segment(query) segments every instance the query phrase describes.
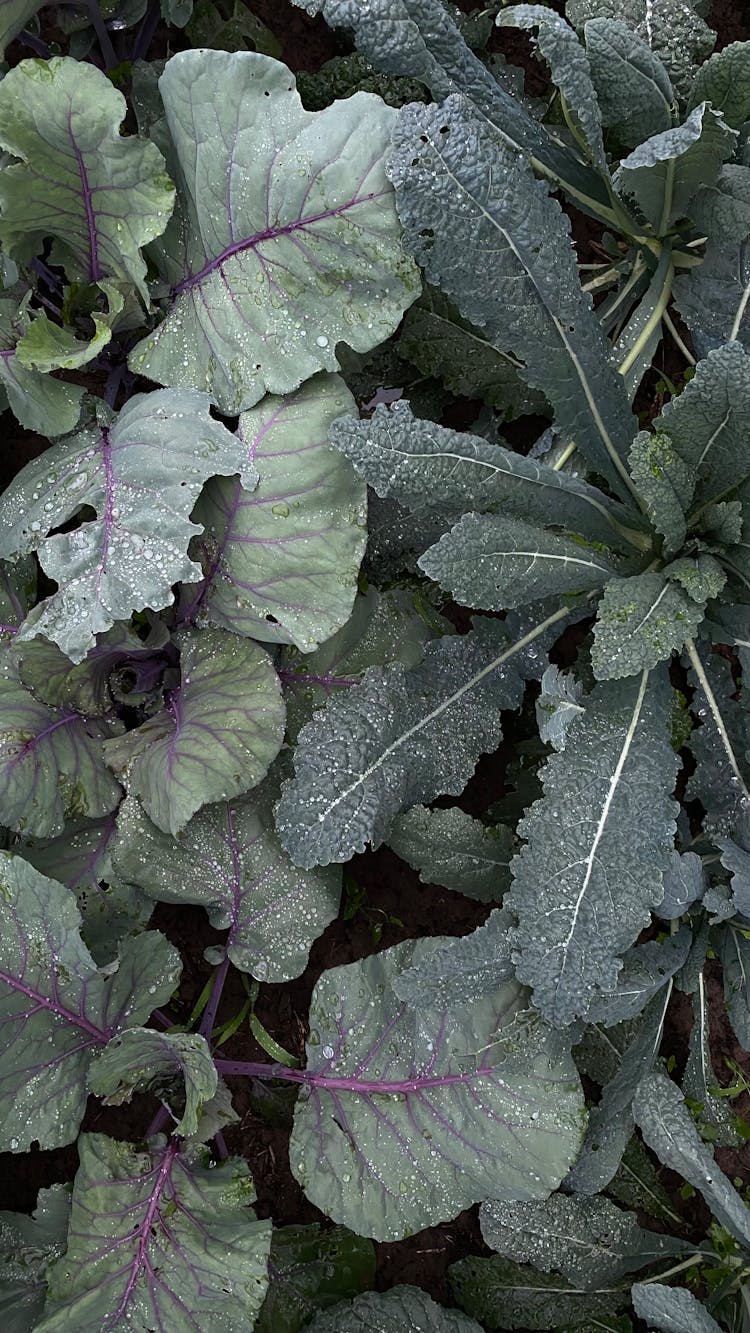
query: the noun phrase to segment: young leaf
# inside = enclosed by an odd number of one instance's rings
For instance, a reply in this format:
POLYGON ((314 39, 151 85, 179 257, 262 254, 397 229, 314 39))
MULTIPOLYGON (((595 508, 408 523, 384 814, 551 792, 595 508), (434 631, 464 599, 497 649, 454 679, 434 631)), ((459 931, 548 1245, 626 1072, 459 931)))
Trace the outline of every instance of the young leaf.
POLYGON ((733 155, 736 145, 736 133, 727 126, 722 116, 703 102, 692 111, 682 125, 661 132, 638 146, 623 160, 614 176, 614 184, 621 195, 635 201, 639 210, 660 236, 664 235, 674 223, 687 215, 692 198, 699 187, 710 186, 716 180, 721 164, 733 155))
POLYGON ((246 1163, 236 1157, 215 1165, 202 1147, 181 1153, 176 1139, 145 1152, 101 1134, 85 1134, 79 1141, 80 1166, 75 1179, 67 1253, 51 1270, 45 1318, 36 1327, 44 1333, 65 1333, 72 1328, 113 1329, 123 1325, 159 1333, 191 1333, 197 1326, 206 1333, 247 1333, 260 1309, 266 1289, 272 1223, 257 1220, 247 1206, 256 1197, 246 1163))
POLYGON ((702 508, 745 482, 750 473, 744 435, 745 414, 750 406, 750 360, 739 343, 733 342, 709 353, 697 366, 694 376, 679 396, 669 400, 655 425, 670 436, 678 453, 697 480, 697 490, 702 508))
POLYGON ((5 852, 0 853, 0 987, 0 1025, 3 1029, 3 1065, 0 1074, 0 1123, 4 1150, 27 1150, 35 1139, 43 1149, 61 1146, 74 1140, 86 1105, 85 1075, 92 1054, 120 1030, 145 1021, 154 1008, 168 1000, 180 974, 180 956, 158 931, 128 938, 122 946, 117 968, 99 972, 79 936, 80 920, 73 893, 55 881, 47 879, 26 862, 5 852))
POLYGON ((673 651, 681 651, 686 638, 692 637, 703 618, 705 603, 697 603, 662 572, 645 573, 625 578, 612 580, 607 584, 599 604, 591 658, 595 676, 600 680, 621 679, 651 668, 670 658, 673 651))
POLYGON ((662 432, 655 434, 641 432, 634 441, 629 454, 631 474, 653 526, 664 538, 664 555, 673 555, 683 546, 686 536, 686 516, 692 501, 695 489, 695 475, 689 465, 678 453, 669 435, 662 432))
POLYGON ((79 419, 84 389, 80 386, 72 385, 27 368, 19 359, 16 349, 28 320, 20 317, 16 300, 0 298, 0 387, 4 390, 7 402, 20 424, 27 429, 51 438, 72 431, 79 419))
POLYGON ((491 514, 467 514, 418 560, 419 567, 458 601, 486 610, 500 610, 527 605, 544 596, 583 593, 599 589, 617 573, 617 563, 593 545, 588 546, 518 519, 491 514))
POLYGON ((329 447, 327 437, 331 421, 345 412, 357 411, 354 400, 338 376, 317 376, 287 398, 266 397, 261 405, 241 417, 238 432, 247 455, 261 476, 253 491, 245 490, 237 478, 214 478, 205 488, 192 515, 206 532, 196 543, 205 552, 206 580, 201 590, 197 610, 209 623, 258 640, 293 643, 303 652, 310 652, 340 629, 350 615, 366 540, 366 489, 343 458, 329 447))
POLYGON ((583 686, 569 673, 563 673, 553 664, 545 669, 541 682, 541 692, 535 704, 537 724, 541 740, 559 752, 565 749, 569 728, 584 714, 585 706, 581 701, 583 686))
POLYGON ((698 71, 690 96, 688 109, 692 109, 702 102, 709 102, 715 111, 722 113, 727 124, 738 131, 750 117, 750 42, 732 42, 711 55, 698 71))
POLYGON ((441 1307, 426 1293, 417 1287, 398 1285, 385 1292, 368 1292, 317 1316, 307 1327, 309 1333, 481 1333, 481 1328, 474 1320, 458 1311, 441 1307))
POLYGON ((147 606, 157 610, 173 603, 172 585, 179 580, 194 582, 201 578, 200 569, 186 556, 189 540, 198 529, 188 518, 204 482, 209 476, 242 472, 251 483, 256 476, 239 441, 209 415, 208 398, 191 390, 172 390, 132 396, 112 426, 84 430, 53 446, 21 470, 0 500, 0 555, 11 556, 36 550, 45 572, 59 584, 59 589, 39 605, 19 633, 18 641, 44 634, 77 663, 95 643, 95 635, 147 606), (98 514, 68 533, 57 530, 87 505, 98 514))
POLYGON ((269 1262, 269 1285, 264 1304, 254 1327, 254 1333, 298 1333, 318 1311, 325 1310, 372 1287, 375 1276, 375 1251, 373 1243, 340 1227, 325 1228, 315 1225, 274 1227, 269 1262))
POLYGON ((59 246, 57 254, 71 279, 94 283, 109 276, 135 285, 147 306, 146 267, 140 248, 162 233, 172 211, 175 190, 165 171, 164 160, 155 145, 133 136, 122 136, 118 130, 127 110, 124 97, 97 67, 64 56, 45 60, 24 60, 3 79, 0 91, 0 144, 22 162, 5 168, 0 179, 0 238, 10 254, 27 254, 32 237, 39 251, 45 237, 54 236, 59 246))
POLYGON ((558 1329, 565 1325, 582 1333, 604 1330, 613 1333, 631 1333, 632 1326, 628 1320, 619 1319, 616 1313, 629 1305, 628 1287, 623 1283, 591 1291, 578 1290, 557 1274, 543 1274, 534 1269, 497 1256, 486 1258, 469 1256, 453 1264, 449 1270, 450 1286, 455 1299, 467 1311, 478 1318, 485 1330, 539 1330, 558 1329))
POLYGON ((261 783, 282 745, 285 714, 279 680, 263 647, 220 630, 182 630, 174 637, 181 654, 181 684, 167 694, 165 710, 104 746, 106 762, 122 776, 128 791, 138 797, 157 828, 176 836, 202 806, 240 795, 261 783))
POLYGON ((512 980, 458 1011, 424 1007, 414 1011, 398 1001, 392 985, 404 970, 438 952, 445 939, 404 943, 359 962, 325 972, 312 995, 304 1096, 298 1100, 290 1149, 291 1169, 312 1201, 330 1217, 378 1240, 395 1240, 455 1215, 463 1208, 489 1197, 540 1198, 556 1187, 577 1152, 581 1131, 581 1091, 571 1059, 557 1035, 537 1020, 520 1018, 525 992, 512 980))
POLYGON ((451 97, 441 107, 405 107, 397 124, 389 172, 396 187, 398 207, 413 252, 429 277, 455 301, 462 315, 484 329, 490 341, 524 359, 527 382, 544 391, 555 411, 558 428, 566 439, 574 439, 590 466, 609 480, 616 493, 628 497, 633 491, 623 460, 635 431, 622 379, 612 366, 609 350, 586 296, 581 291, 567 220, 524 160, 506 147, 500 135, 461 98, 451 97))
POLYGON ((346 860, 370 841, 376 846, 388 837, 394 816, 407 808, 443 793, 461 793, 481 753, 493 750, 501 737, 500 710, 518 705, 524 687, 513 660, 518 650, 499 621, 476 620, 472 634, 446 637, 428 645, 421 663, 407 672, 399 664, 367 670, 358 688, 335 696, 301 731, 295 755, 295 778, 285 786, 275 814, 280 840, 296 864, 308 867, 346 860))
POLYGON ((105 1105, 120 1105, 131 1100, 134 1093, 153 1091, 176 1119, 173 1132, 184 1137, 196 1136, 203 1107, 217 1092, 218 1076, 206 1039, 195 1033, 163 1033, 140 1027, 131 1027, 116 1036, 92 1059, 88 1073, 88 1086, 95 1095, 103 1099, 105 1105))
POLYGON ((14 643, 13 653, 21 682, 40 701, 52 707, 76 711, 88 717, 112 717, 121 699, 118 690, 118 673, 125 669, 132 687, 127 693, 127 702, 135 704, 142 693, 148 695, 159 688, 169 659, 164 650, 169 643, 169 634, 162 622, 155 621, 146 639, 142 639, 126 624, 118 622, 108 631, 98 636, 94 647, 79 665, 73 666, 64 653, 46 638, 39 637, 14 643))
POLYGON ((373 95, 361 93, 318 113, 304 111, 288 68, 257 53, 190 50, 169 59, 159 84, 172 143, 168 161, 179 190, 175 216, 156 252, 162 272, 171 285, 173 303, 163 323, 131 352, 130 367, 162 384, 205 387, 224 414, 232 415, 256 403, 267 392, 286 394, 321 369, 336 370, 335 344, 344 338, 353 349, 365 352, 389 337, 420 290, 419 276, 400 248, 398 220, 383 165, 396 112, 373 95))
POLYGON ((413 1009, 428 1007, 450 1010, 495 994, 500 987, 514 978, 509 936, 512 917, 504 909, 492 911, 486 923, 468 935, 450 939, 430 954, 408 967, 393 982, 394 993, 413 1009))
POLYGON ((22 685, 15 666, 6 649, 0 656, 0 819, 5 826, 31 836, 48 837, 61 834, 66 818, 101 818, 110 813, 121 799, 121 788, 104 764, 103 741, 113 733, 110 724, 87 721, 71 709, 52 709, 37 701, 22 685))
POLYGON ((58 369, 78 369, 94 360, 111 341, 113 324, 124 308, 124 295, 113 283, 102 282, 97 285, 107 298, 108 310, 105 315, 92 310, 90 317, 94 325, 94 335, 87 341, 80 339, 68 328, 53 323, 43 310, 36 314, 27 331, 17 345, 17 356, 20 363, 28 368, 46 372, 58 369))
POLYGON ((48 1266, 65 1251, 71 1201, 69 1187, 57 1184, 48 1189, 40 1190, 35 1209, 31 1217, 19 1212, 0 1212, 0 1311, 6 1333, 25 1333, 37 1327, 46 1297, 48 1266))
POLYGON ((114 875, 127 883, 134 884, 155 900, 204 905, 214 928, 229 930, 225 953, 237 968, 273 983, 300 976, 306 965, 311 945, 338 913, 341 873, 336 867, 303 871, 294 866, 279 844, 270 812, 276 790, 271 778, 250 798, 204 807, 175 838, 161 831, 151 822, 133 797, 128 797, 119 811, 117 837, 113 850, 114 875))
POLYGON ((654 909, 657 915, 664 920, 676 920, 687 912, 691 906, 702 898, 708 883, 700 855, 690 852, 680 854, 674 851, 671 856, 670 864, 664 875, 664 896, 661 903, 654 909))
POLYGON ((684 1288, 675 1288, 659 1283, 634 1283, 631 1291, 634 1309, 637 1315, 648 1324, 651 1329, 660 1330, 664 1333, 722 1333, 721 1327, 691 1292, 684 1288))
POLYGON ((599 106, 602 123, 625 149, 633 149, 650 137, 670 128, 675 97, 668 74, 662 62, 645 40, 618 18, 592 18, 584 26, 586 52, 599 106))
POLYGON ((633 1103, 635 1118, 645 1141, 663 1163, 700 1191, 718 1222, 746 1247, 750 1244, 750 1217, 746 1204, 716 1162, 710 1149, 702 1142, 678 1087, 665 1073, 656 1071, 643 1078, 637 1088, 633 1103))
POLYGON ((671 691, 665 675, 645 672, 639 677, 597 685, 587 700, 586 712, 572 732, 564 754, 551 756, 541 773, 546 795, 534 804, 517 831, 528 841, 513 863, 514 886, 506 901, 520 921, 515 936, 518 977, 535 988, 535 1003, 555 1025, 564 1026, 586 1011, 597 990, 608 991, 615 986, 620 965, 616 955, 631 944, 662 897, 662 881, 674 835, 677 807, 671 796, 679 763, 667 738, 671 691))
POLYGON ((623 956, 623 966, 618 976, 616 987, 612 991, 595 998, 587 1014, 588 1021, 609 1027, 636 1017, 686 962, 693 938, 690 928, 685 926, 675 934, 661 940, 650 940, 631 949, 623 956))
POLYGON ((502 825, 488 826, 457 808, 431 810, 419 804, 395 818, 388 840, 389 846, 418 873, 422 882, 442 886, 483 902, 499 901, 510 884, 509 864, 512 856, 513 838, 511 829, 502 825))
POLYGON ((553 1270, 564 1275, 572 1285, 585 1290, 611 1285, 626 1274, 643 1268, 663 1257, 683 1253, 690 1244, 641 1228, 633 1215, 622 1211, 605 1197, 587 1198, 555 1194, 546 1200, 517 1203, 495 1200, 486 1201, 480 1208, 480 1222, 484 1243, 504 1257, 530 1264, 548 1274, 553 1270))

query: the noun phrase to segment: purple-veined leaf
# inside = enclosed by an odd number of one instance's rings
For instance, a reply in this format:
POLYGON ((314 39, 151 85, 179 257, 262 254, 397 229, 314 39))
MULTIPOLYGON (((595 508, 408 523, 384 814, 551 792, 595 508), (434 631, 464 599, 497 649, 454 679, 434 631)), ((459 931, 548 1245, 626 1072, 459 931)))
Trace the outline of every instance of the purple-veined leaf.
POLYGON ((36 700, 23 686, 9 652, 6 648, 0 655, 0 822, 10 828, 30 836, 49 837, 60 833, 67 818, 83 817, 100 818, 110 813, 121 798, 121 789, 104 764, 102 743, 105 738, 112 735, 112 727, 106 722, 88 721, 71 709, 53 709, 36 700))
POLYGON ((173 603, 172 586, 176 581, 197 582, 202 571, 187 555, 188 544, 199 528, 188 518, 207 477, 240 472, 248 486, 258 478, 235 436, 210 416, 207 396, 190 390, 164 391, 132 396, 115 420, 96 429, 86 429, 59 442, 21 470, 0 500, 0 557, 36 552, 46 573, 59 584, 58 590, 36 607, 19 632, 18 642, 44 634, 77 664, 95 644, 95 635, 147 606, 157 610, 173 603), (55 531, 85 506, 92 506, 98 516, 69 532, 55 531))
POLYGON ((147 305, 146 266, 139 249, 162 233, 173 208, 174 188, 166 173, 164 161, 156 146, 135 136, 122 136, 118 130, 127 110, 125 99, 103 72, 92 66, 64 56, 43 60, 24 60, 3 79, 0 91, 0 145, 22 161, 4 168, 0 182, 0 237, 10 254, 28 255, 30 239, 40 250, 45 237, 54 237, 57 244, 54 254, 72 279, 93 283, 109 276, 136 285, 147 305))
POLYGON ((207 578, 200 593, 199 611, 210 623, 262 641, 290 643, 309 653, 343 626, 349 616, 356 593, 359 568, 366 544, 366 487, 342 455, 328 446, 327 437, 331 422, 345 412, 356 412, 356 403, 340 377, 320 375, 285 398, 270 396, 240 419, 239 434, 250 462, 258 471, 261 481, 251 493, 235 478, 214 478, 204 489, 192 517, 204 526, 205 536, 196 540, 196 548, 202 547, 207 578))
POLYGON ((20 314, 17 300, 2 298, 0 302, 0 385, 8 404, 21 426, 52 438, 74 429, 79 418, 84 388, 60 381, 22 364, 16 350, 18 342, 28 326, 28 316, 20 314))
POLYGON ((199 630, 184 630, 174 637, 181 652, 181 682, 167 694, 165 709, 104 747, 108 764, 122 775, 128 791, 139 797, 152 821, 162 830, 176 836, 203 805, 235 797, 259 785, 283 744, 285 712, 280 682, 264 648, 218 629, 199 630))
POLYGON ((139 703, 159 687, 168 659, 164 652, 170 637, 163 623, 155 620, 147 639, 141 639, 124 623, 117 623, 108 631, 97 636, 96 643, 80 664, 74 666, 57 645, 42 637, 19 641, 14 652, 23 685, 41 701, 54 707, 73 709, 88 716, 105 716, 112 714, 119 702, 139 703), (123 670, 127 673, 129 689, 125 693, 121 676, 123 670))
POLYGON ((523 1014, 527 992, 512 980, 464 1007, 443 1011, 424 1005, 412 1010, 396 998, 392 982, 413 963, 426 961, 445 939, 404 943, 365 960, 325 972, 313 992, 302 1094, 296 1106, 290 1153, 291 1169, 312 1201, 333 1220, 379 1240, 395 1240, 455 1216, 460 1210, 486 1198, 542 1199, 559 1184, 577 1153, 583 1128, 583 1097, 566 1043, 541 1020, 523 1014))
POLYGON ((0 1313, 2 1317, 4 1333, 26 1333, 35 1328, 42 1311, 46 1295, 48 1265, 64 1253, 71 1205, 71 1195, 69 1186, 57 1184, 48 1189, 40 1190, 32 1217, 16 1212, 0 1212, 0 1313))
POLYGON ((249 1333, 266 1292, 271 1222, 257 1220, 248 1206, 256 1196, 245 1162, 234 1157, 214 1167, 205 1148, 192 1148, 181 1154, 176 1139, 145 1152, 102 1135, 86 1134, 79 1140, 80 1165, 74 1184, 67 1254, 51 1268, 46 1314, 36 1328, 43 1333, 67 1333, 89 1329, 109 1333, 128 1327, 134 1333, 249 1333))
POLYGON ((172 305, 165 320, 131 352, 130 367, 161 384, 205 386, 224 413, 233 414, 253 405, 267 392, 285 394, 322 369, 337 370, 335 345, 342 340, 359 352, 369 351, 390 335, 421 289, 417 269, 400 247, 400 228, 384 166, 396 113, 375 96, 361 92, 320 112, 304 111, 287 67, 257 53, 191 50, 172 57, 159 81, 171 143, 166 149, 169 168, 178 184, 178 201, 172 221, 154 253, 172 289, 172 305))
POLYGON ((105 1047, 93 1057, 87 1074, 90 1091, 103 1099, 105 1105, 120 1105, 131 1100, 133 1093, 151 1091, 160 1098, 175 1119, 174 1133, 184 1137, 196 1135, 203 1108, 217 1093, 218 1077, 207 1040, 198 1033, 165 1033, 142 1027, 132 1027, 114 1036, 105 1047))
POLYGON ((62 885, 46 878, 22 858, 4 852, 0 854, 0 1044, 3 1053, 0 1068, 0 1142, 5 1150, 24 1151, 36 1140, 42 1148, 58 1147, 74 1140, 86 1105, 86 1072, 92 1055, 121 1030, 143 1022, 155 1008, 167 1001, 179 977, 181 964, 177 952, 159 932, 149 932, 123 942, 117 967, 99 971, 80 937, 80 918, 73 893, 62 885))
POLYGON ((214 928, 227 929, 226 954, 236 967, 268 982, 284 982, 303 973, 312 943, 337 915, 341 888, 340 868, 297 869, 281 846, 273 825, 272 806, 278 789, 271 778, 247 798, 204 807, 175 838, 157 829, 134 798, 128 797, 119 811, 117 838, 112 851, 116 878, 136 886, 156 900, 205 905, 214 928))
POLYGON ((13 638, 24 619, 36 594, 37 580, 36 563, 32 555, 14 562, 0 561, 0 635, 8 635, 13 638))

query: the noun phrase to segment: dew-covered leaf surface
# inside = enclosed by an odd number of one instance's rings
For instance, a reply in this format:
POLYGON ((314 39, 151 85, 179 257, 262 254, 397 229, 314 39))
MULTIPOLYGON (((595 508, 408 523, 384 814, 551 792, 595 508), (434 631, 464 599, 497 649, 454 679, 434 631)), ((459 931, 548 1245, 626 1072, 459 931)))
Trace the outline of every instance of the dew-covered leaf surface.
POLYGON ((202 1108, 217 1094, 218 1078, 209 1047, 204 1037, 197 1033, 164 1033, 141 1027, 132 1027, 111 1038, 106 1047, 95 1055, 89 1068, 88 1082, 91 1092, 104 1099, 104 1105, 119 1105, 130 1100, 135 1092, 154 1091, 175 1118, 174 1133, 187 1138, 196 1135, 202 1108))

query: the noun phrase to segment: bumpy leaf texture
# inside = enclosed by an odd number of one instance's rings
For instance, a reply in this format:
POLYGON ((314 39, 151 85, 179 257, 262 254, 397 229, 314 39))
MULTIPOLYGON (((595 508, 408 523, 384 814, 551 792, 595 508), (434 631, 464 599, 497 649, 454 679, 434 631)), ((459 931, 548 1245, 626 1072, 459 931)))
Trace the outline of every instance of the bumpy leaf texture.
POLYGON ((510 882, 509 868, 512 855, 513 839, 512 829, 504 826, 488 826, 457 808, 433 810, 417 805, 396 818, 388 840, 391 848, 420 874, 420 878, 424 883, 440 885, 481 901, 500 901, 510 882))
POLYGON ((676 1288, 660 1283, 635 1283, 632 1289, 633 1304, 636 1314, 648 1324, 650 1328, 666 1333, 722 1333, 721 1327, 692 1293, 685 1288, 676 1288))
POLYGON ((414 265, 401 250, 393 195, 383 167, 396 112, 378 98, 364 92, 315 114, 304 110, 287 67, 257 53, 190 50, 171 58, 159 82, 171 141, 167 161, 179 188, 175 216, 156 252, 162 272, 171 285, 173 303, 163 323, 131 353, 130 367, 163 384, 205 387, 225 414, 234 414, 258 401, 267 392, 286 394, 321 369, 337 370, 335 344, 342 340, 363 353, 388 338, 421 287, 414 265))
POLYGON ((85 1134, 79 1141, 80 1166, 75 1181, 67 1254, 51 1270, 46 1315, 37 1328, 45 1333, 66 1333, 87 1328, 112 1333, 124 1327, 144 1333, 247 1333, 260 1309, 266 1289, 272 1223, 256 1220, 248 1206, 256 1197, 246 1163, 237 1157, 214 1165, 203 1148, 181 1153, 176 1139, 145 1153, 101 1134, 85 1134))
POLYGON ((291 1168, 313 1202, 333 1219, 379 1240, 395 1240, 450 1218, 474 1202, 490 1197, 521 1199, 544 1197, 558 1184, 578 1149, 582 1127, 582 1097, 577 1075, 565 1045, 545 1024, 516 1017, 526 1001, 522 987, 510 980, 473 1003, 453 1011, 423 1006, 413 1010, 397 999, 392 984, 409 964, 434 954, 444 940, 404 943, 360 962, 326 971, 312 995, 303 1093, 296 1106, 290 1153, 291 1168))
POLYGON ((0 1025, 3 1037, 3 1058, 0 1070, 0 1120, 3 1148, 15 1151, 27 1150, 35 1139, 43 1149, 61 1146, 74 1140, 87 1102, 86 1073, 92 1055, 120 1030, 145 1021, 153 1009, 169 999, 180 973, 180 956, 157 931, 126 939, 121 949, 118 968, 100 972, 79 937, 80 919, 73 893, 55 881, 47 879, 20 858, 4 852, 0 854, 0 919, 0 1025))
POLYGON ((527 843, 513 864, 514 886, 506 901, 520 921, 515 937, 519 979, 534 987, 536 1004, 554 1024, 564 1026, 585 1013, 597 989, 605 992, 614 988, 621 965, 617 955, 634 941, 663 895, 662 875, 669 863, 678 808, 671 796, 679 763, 669 741, 670 685, 664 674, 643 672, 640 677, 598 685, 587 700, 586 712, 571 733, 564 754, 552 756, 541 773, 545 791, 518 826, 527 843))
POLYGON ((328 1312, 319 1314, 309 1326, 309 1333, 481 1333, 480 1326, 472 1319, 459 1311, 442 1308, 428 1295, 418 1287, 396 1286, 385 1292, 368 1292, 358 1297, 354 1301, 340 1304, 328 1312))

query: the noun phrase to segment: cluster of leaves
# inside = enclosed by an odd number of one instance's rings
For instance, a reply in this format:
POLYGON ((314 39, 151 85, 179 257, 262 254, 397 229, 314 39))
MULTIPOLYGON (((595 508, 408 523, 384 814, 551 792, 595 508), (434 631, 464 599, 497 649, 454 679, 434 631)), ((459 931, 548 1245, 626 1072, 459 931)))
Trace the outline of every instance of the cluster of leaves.
MULTIPOLYGON (((749 501, 750 42, 709 55, 714 41, 695 0, 569 0, 566 19, 542 5, 494 6, 459 21, 440 0, 295 0, 353 35, 359 51, 305 81, 305 99, 245 11, 162 3, 163 16, 209 46, 109 71, 67 55, 21 61, 0 80, 1 380, 10 413, 45 440, 0 498, 0 1148, 15 1152, 79 1144, 75 1184, 43 1191, 34 1217, 1 1216, 2 1298, 18 1330, 133 1328, 473 1332, 503 1328, 633 1330, 632 1314, 666 1333, 732 1333, 749 1327, 750 1214, 710 1146, 736 1144, 739 1127, 712 1071, 707 990, 720 959, 727 1009, 740 1046, 750 1048, 750 744, 743 676, 750 648, 749 501), (431 883, 487 903, 487 921, 469 936, 411 940, 323 974, 312 992, 304 1067, 268 1037, 252 1010, 259 983, 295 979, 340 905, 342 864, 384 842, 431 883), (255 1217, 248 1164, 227 1154, 223 1131, 237 1120, 229 1084, 244 1077, 296 1090, 289 1151, 292 1174, 334 1228, 279 1228, 255 1217), (441 1309, 415 1287, 373 1293, 373 1240, 398 1241, 476 1204, 491 1257, 461 1259, 450 1273, 457 1309, 441 1309), (176 948, 148 924, 155 901, 203 905, 224 942, 205 951, 214 973, 191 1022, 177 1026, 167 1011, 182 970, 176 948), (510 775, 518 789, 477 820, 457 804, 481 756, 498 750, 506 711, 534 717, 530 768, 510 775), (138 1145, 80 1131, 89 1093, 114 1106, 146 1092, 162 1104, 138 1145), (222 1059, 217 1014, 230 968, 245 979, 251 1030, 271 1061, 222 1059), (487 42, 511 26, 528 30, 552 77, 550 97, 535 101, 487 42), (715 1219, 704 1242, 688 1241, 644 1145, 704 1198, 715 1219), (675 991, 692 997, 694 1021, 681 1085, 659 1059, 664 1022, 675 991), (663 338, 685 359, 684 389, 654 411, 652 362, 663 338), (597 262, 580 265, 559 195, 598 226, 597 262), (502 435, 509 419, 534 413, 552 421, 527 455, 502 435), (481 400, 473 435, 438 422, 452 395, 481 400), (580 1074, 602 1089, 587 1112, 580 1074), (635 1207, 663 1228, 639 1226, 635 1207)), ((109 56, 112 32, 140 22, 141 47, 161 11, 135 3, 69 23, 71 51, 109 56)), ((9 40, 39 7, 12 1, 4 31, 9 40)))

